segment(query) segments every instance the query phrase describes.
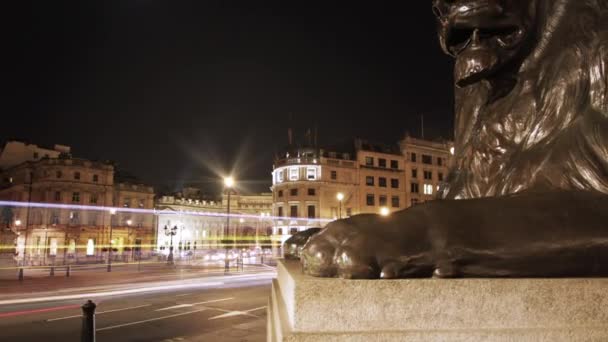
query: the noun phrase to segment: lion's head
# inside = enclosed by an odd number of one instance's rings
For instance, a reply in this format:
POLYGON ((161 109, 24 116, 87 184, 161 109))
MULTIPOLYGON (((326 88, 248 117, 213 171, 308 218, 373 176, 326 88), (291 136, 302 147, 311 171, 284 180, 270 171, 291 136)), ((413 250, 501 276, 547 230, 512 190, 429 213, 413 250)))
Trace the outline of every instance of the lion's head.
POLYGON ((536 187, 601 191, 608 194, 608 0, 433 0, 433 8, 439 24, 439 38, 444 51, 455 58, 455 110, 456 170, 441 196, 448 198, 464 198, 505 195, 536 187))
POLYGON ((537 21, 537 0, 434 0, 433 8, 439 22, 439 37, 443 50, 456 58, 455 77, 458 86, 466 86, 485 78, 493 78, 507 67, 519 64, 527 54, 532 42, 535 38, 534 32, 537 21))

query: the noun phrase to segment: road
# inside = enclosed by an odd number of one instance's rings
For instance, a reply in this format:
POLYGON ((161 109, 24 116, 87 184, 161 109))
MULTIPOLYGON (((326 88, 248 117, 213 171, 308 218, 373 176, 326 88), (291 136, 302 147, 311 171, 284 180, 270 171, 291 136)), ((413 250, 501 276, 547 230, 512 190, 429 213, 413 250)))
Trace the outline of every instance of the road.
MULTIPOLYGON (((121 342, 126 341, 266 341, 266 307, 270 291, 270 282, 275 273, 267 268, 256 268, 249 272, 226 275, 218 272, 212 273, 190 269, 186 272, 155 272, 145 275, 132 275, 134 282, 98 285, 86 282, 82 277, 77 288, 73 287, 50 291, 42 291, 46 280, 42 280, 23 289, 27 292, 37 289, 33 294, 19 293, 12 284, 3 284, 5 289, 12 289, 11 294, 0 296, 0 341, 79 341, 81 328, 81 306, 90 298, 97 304, 96 317, 97 341, 121 342)), ((128 273, 113 275, 118 278, 129 277, 128 273)), ((49 286, 58 285, 49 279, 49 286)))

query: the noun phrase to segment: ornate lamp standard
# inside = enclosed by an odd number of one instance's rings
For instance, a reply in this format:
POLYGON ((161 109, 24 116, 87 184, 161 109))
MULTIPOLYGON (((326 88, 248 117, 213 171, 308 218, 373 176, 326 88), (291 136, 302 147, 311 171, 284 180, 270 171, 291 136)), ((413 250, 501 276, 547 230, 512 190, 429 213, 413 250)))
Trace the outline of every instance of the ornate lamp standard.
POLYGON ((339 219, 341 219, 342 207, 342 202, 344 199, 344 194, 340 192, 338 193, 337 193, 336 197, 339 202, 339 219))
POLYGON ((229 253, 228 244, 228 240, 227 238, 229 234, 230 216, 230 198, 233 187, 235 183, 233 177, 224 177, 224 183, 227 193, 227 206, 226 225, 224 233, 225 255, 225 273, 229 273, 229 262, 228 251, 229 253))
POLYGON ((107 268, 107 272, 111 272, 111 262, 112 256, 113 242, 112 238, 113 228, 114 223, 113 222, 112 216, 116 214, 117 210, 113 208, 109 210, 110 214, 110 223, 109 240, 108 259, 107 268))
POLYGON ((177 225, 172 228, 168 228, 166 225, 164 228, 165 234, 166 236, 170 236, 170 251, 167 260, 167 265, 172 265, 174 264, 173 259, 173 246, 172 239, 177 233, 178 228, 177 225))

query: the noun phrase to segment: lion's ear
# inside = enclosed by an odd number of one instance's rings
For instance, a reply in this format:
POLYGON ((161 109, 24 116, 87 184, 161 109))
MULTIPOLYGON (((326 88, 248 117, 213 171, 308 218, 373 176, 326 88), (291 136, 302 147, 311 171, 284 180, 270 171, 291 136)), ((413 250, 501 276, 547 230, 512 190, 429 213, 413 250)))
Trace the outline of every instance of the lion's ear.
POLYGON ((598 45, 597 52, 593 54, 593 60, 591 60, 590 66, 591 70, 589 71, 590 79, 590 103, 593 108, 608 118, 608 34, 598 45))

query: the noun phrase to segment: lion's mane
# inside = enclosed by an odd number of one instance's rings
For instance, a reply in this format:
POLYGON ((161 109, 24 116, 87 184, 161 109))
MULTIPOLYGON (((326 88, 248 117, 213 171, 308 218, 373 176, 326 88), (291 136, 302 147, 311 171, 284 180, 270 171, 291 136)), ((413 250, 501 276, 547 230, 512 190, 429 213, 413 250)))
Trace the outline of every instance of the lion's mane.
POLYGON ((608 194, 608 0, 538 0, 536 38, 527 56, 518 68, 514 82, 506 93, 496 96, 496 88, 503 86, 486 80, 461 89, 456 88, 456 164, 441 197, 455 199, 508 195, 531 189, 592 190, 608 194))

